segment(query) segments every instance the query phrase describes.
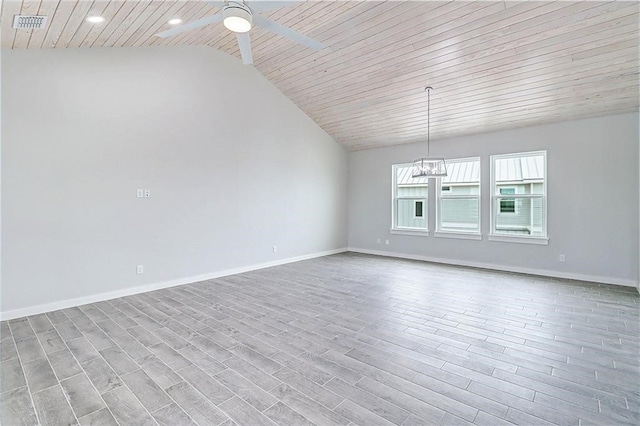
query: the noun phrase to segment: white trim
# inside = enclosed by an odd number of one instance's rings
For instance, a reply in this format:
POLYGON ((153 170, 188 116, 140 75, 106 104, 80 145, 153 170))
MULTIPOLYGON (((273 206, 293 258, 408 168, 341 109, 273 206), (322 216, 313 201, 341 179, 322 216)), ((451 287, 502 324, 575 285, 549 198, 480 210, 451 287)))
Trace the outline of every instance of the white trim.
POLYGON ((198 282, 212 279, 271 267, 340 253, 346 252, 348 248, 342 248, 282 259, 245 266, 199 275, 133 287, 76 298, 63 300, 29 307, 16 309, 4 312, 0 312, 0 320, 7 320, 83 305, 141 293, 198 282))
POLYGON ((434 237, 443 238, 463 239, 472 240, 482 240, 482 234, 478 233, 459 232, 447 231, 438 231, 434 232, 434 237))
POLYGON ((392 202, 391 221, 391 227, 394 228, 397 222, 397 186, 398 188, 397 181, 397 169, 400 167, 407 166, 407 164, 392 164, 392 186, 391 190, 392 190, 391 198, 392 202))
POLYGON ((499 194, 494 197, 498 199, 503 199, 507 198, 508 199, 513 198, 526 199, 530 199, 543 198, 546 196, 543 194, 499 194))
POLYGON ((500 235, 492 234, 488 234, 488 241, 493 241, 513 243, 535 244, 542 245, 548 245, 549 238, 545 237, 526 236, 516 235, 515 234, 512 236, 508 234, 500 235))
POLYGON ((531 151, 512 153, 501 154, 497 154, 491 155, 491 157, 512 158, 529 157, 541 155, 545 155, 546 156, 547 151, 545 150, 540 150, 536 151, 531 151))
POLYGON ((402 229, 398 228, 394 229, 393 228, 389 230, 390 234, 404 235, 413 236, 429 236, 429 231, 427 230, 420 230, 402 229))
MULTIPOLYGON (((504 154, 494 155, 490 155, 490 187, 491 193, 490 218, 490 239, 496 228, 497 215, 509 215, 513 213, 499 213, 499 198, 516 198, 520 197, 525 198, 542 198, 542 230, 545 238, 548 238, 548 230, 547 226, 548 214, 547 210, 548 182, 547 151, 545 150, 536 151, 504 154), (543 182, 543 194, 515 194, 511 196, 502 197, 502 194, 496 194, 497 183, 495 179, 495 163, 496 159, 514 158, 525 157, 531 156, 543 156, 544 171, 543 182)), ((548 244, 546 243, 534 242, 533 244, 548 244)), ((520 183, 530 183, 532 182, 524 181, 520 183)), ((497 238, 493 241, 500 241, 497 238)), ((516 204, 516 213, 517 211, 517 202, 516 204)), ((501 185, 505 184, 503 181, 501 185)))
POLYGON ((459 162, 472 162, 480 159, 481 158, 478 154, 478 156, 467 157, 461 158, 447 159, 447 164, 459 162))
POLYGON ((390 252, 349 247, 347 251, 366 254, 430 262, 437 263, 493 270, 526 274, 555 278, 575 280, 623 286, 628 287, 636 287, 637 283, 633 280, 592 275, 528 268, 516 267, 512 266, 480 262, 471 262, 457 259, 439 258, 418 255, 402 254, 390 252))

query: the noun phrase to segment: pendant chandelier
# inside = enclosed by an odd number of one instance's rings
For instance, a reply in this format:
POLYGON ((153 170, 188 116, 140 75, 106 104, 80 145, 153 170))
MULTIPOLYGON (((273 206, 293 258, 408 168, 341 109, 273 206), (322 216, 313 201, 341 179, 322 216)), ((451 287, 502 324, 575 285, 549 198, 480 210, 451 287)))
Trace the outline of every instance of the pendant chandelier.
POLYGON ((430 93, 433 88, 429 86, 424 89, 427 91, 428 103, 428 117, 427 148, 427 156, 416 160, 413 163, 412 178, 422 177, 440 177, 447 176, 447 171, 445 161, 443 157, 430 157, 430 93))

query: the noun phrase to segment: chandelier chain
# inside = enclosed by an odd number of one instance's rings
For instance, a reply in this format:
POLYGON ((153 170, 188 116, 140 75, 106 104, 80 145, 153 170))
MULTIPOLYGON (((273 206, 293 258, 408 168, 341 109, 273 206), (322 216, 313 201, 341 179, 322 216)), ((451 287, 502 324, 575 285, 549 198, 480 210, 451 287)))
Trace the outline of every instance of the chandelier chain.
POLYGON ((427 91, 428 104, 428 132, 427 137, 428 135, 427 142, 427 157, 431 156, 430 155, 430 93, 432 89, 433 91, 433 87, 429 86, 425 87, 425 91, 427 91))

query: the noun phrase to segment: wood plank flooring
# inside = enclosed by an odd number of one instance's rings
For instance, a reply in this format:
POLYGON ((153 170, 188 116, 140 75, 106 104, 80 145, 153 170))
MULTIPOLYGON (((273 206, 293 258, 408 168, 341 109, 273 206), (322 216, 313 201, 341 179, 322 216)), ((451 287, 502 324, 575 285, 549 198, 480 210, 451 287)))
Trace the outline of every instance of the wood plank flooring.
POLYGON ((635 289, 535 277, 347 253, 7 321, 0 323, 0 423, 4 425, 204 425, 498 425, 608 425, 640 424, 639 297, 635 289))

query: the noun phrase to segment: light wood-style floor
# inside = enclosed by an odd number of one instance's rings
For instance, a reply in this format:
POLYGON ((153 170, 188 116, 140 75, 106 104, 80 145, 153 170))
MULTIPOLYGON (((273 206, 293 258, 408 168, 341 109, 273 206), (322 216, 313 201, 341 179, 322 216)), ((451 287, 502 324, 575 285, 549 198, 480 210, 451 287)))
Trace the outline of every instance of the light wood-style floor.
POLYGON ((639 297, 636 289, 574 282, 346 253, 14 320, 1 323, 1 368, 0 423, 4 426, 27 424, 58 425, 74 424, 89 425, 274 425, 422 425, 435 424, 612 425, 640 423, 639 320, 639 297))

